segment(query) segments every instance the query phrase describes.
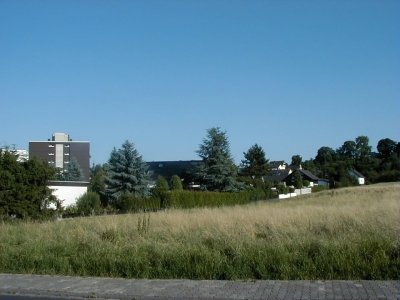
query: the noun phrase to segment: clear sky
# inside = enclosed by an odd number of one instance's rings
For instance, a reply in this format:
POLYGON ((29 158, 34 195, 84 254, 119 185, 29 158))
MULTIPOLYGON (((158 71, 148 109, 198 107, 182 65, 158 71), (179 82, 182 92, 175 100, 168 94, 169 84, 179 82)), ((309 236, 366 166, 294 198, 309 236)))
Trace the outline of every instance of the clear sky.
POLYGON ((400 141, 400 1, 380 0, 339 1, 329 0, 238 1, 234 0, 106 0, 0 0, 0 145, 9 144, 27 150, 29 140, 47 140, 55 132, 67 132, 73 140, 91 140, 92 163, 106 163, 114 146, 119 148, 126 139, 131 140, 146 161, 199 159, 196 152, 208 129, 217 126, 227 131, 233 157, 238 164, 244 154, 255 142, 262 146, 270 160, 290 160, 292 155, 299 154, 305 159, 313 158, 321 146, 336 148, 360 135, 367 135, 373 148, 382 137, 400 141))

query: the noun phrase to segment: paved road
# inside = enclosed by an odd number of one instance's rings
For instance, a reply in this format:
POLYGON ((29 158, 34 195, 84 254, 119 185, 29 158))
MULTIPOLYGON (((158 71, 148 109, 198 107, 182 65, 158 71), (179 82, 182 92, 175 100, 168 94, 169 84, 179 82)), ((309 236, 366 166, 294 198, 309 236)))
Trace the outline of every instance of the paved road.
POLYGON ((80 299, 84 298, 113 299, 141 299, 146 300, 155 299, 159 300, 166 299, 176 300, 191 299, 198 299, 202 300, 211 299, 223 300, 232 299, 293 299, 301 300, 322 299, 377 299, 400 300, 400 281, 268 281, 212 281, 174 280, 138 280, 103 278, 92 278, 56 276, 22 275, 0 274, 0 299, 21 300, 29 299, 33 300, 42 299, 80 299))

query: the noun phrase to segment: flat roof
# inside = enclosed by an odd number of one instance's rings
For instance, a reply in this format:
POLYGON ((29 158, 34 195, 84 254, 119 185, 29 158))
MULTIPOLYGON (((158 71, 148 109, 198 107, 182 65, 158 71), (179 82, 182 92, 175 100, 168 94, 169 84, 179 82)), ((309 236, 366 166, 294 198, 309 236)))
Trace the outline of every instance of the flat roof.
POLYGON ((72 140, 74 141, 29 141, 29 143, 33 142, 38 143, 90 143, 90 141, 78 141, 72 140))

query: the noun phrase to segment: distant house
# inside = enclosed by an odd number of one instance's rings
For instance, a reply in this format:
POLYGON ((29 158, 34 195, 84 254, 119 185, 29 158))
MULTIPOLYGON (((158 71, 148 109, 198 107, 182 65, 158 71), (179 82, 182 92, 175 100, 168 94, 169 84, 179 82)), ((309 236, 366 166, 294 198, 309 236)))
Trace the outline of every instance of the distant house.
POLYGON ((72 158, 76 159, 83 173, 84 181, 89 181, 90 177, 90 141, 73 141, 70 136, 64 133, 54 133, 51 139, 44 141, 29 141, 29 158, 36 157, 42 159, 50 165, 61 170, 66 170, 72 158))
POLYGON ((270 170, 272 171, 281 170, 285 170, 288 166, 287 162, 286 164, 283 160, 281 161, 273 161, 269 162, 270 170))
POLYGON ((266 180, 272 182, 282 183, 289 186, 294 185, 295 180, 294 171, 298 170, 303 181, 306 180, 310 182, 310 186, 319 185, 325 186, 329 186, 329 180, 319 178, 311 172, 307 170, 301 168, 297 168, 292 166, 288 166, 284 163, 278 162, 274 165, 276 168, 272 169, 268 175, 263 178, 266 180))
POLYGON ((290 169, 274 169, 276 170, 271 170, 267 176, 263 176, 266 181, 275 182, 284 182, 286 177, 290 175, 292 172, 292 170, 290 169))
POLYGON ((357 179, 358 184, 360 185, 364 185, 365 183, 365 176, 363 175, 359 172, 354 169, 350 169, 349 171, 349 175, 357 179))
POLYGON ((181 178, 183 185, 189 188, 198 186, 196 179, 196 174, 199 168, 203 165, 203 161, 199 160, 192 160, 188 161, 159 161, 147 162, 149 169, 150 177, 153 182, 155 182, 158 176, 163 176, 168 182, 173 175, 177 175, 181 178))
POLYGON ((291 168, 292 172, 286 177, 285 176, 284 180, 287 185, 294 185, 295 181, 295 171, 298 171, 302 179, 302 181, 305 181, 306 180, 310 182, 310 186, 317 185, 319 184, 319 178, 309 171, 299 168, 291 168))

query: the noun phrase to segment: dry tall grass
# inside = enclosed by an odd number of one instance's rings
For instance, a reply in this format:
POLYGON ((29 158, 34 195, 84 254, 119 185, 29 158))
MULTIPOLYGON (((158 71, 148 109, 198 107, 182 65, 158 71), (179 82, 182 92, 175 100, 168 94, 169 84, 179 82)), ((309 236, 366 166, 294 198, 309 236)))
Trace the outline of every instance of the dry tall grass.
POLYGON ((280 202, 262 201, 250 205, 207 209, 171 210, 148 214, 136 214, 72 219, 56 222, 33 224, 1 224, 0 239, 0 271, 80 275, 162 278, 225 279, 251 278, 290 279, 346 279, 350 278, 379 279, 398 278, 400 263, 400 183, 331 190, 280 202))

